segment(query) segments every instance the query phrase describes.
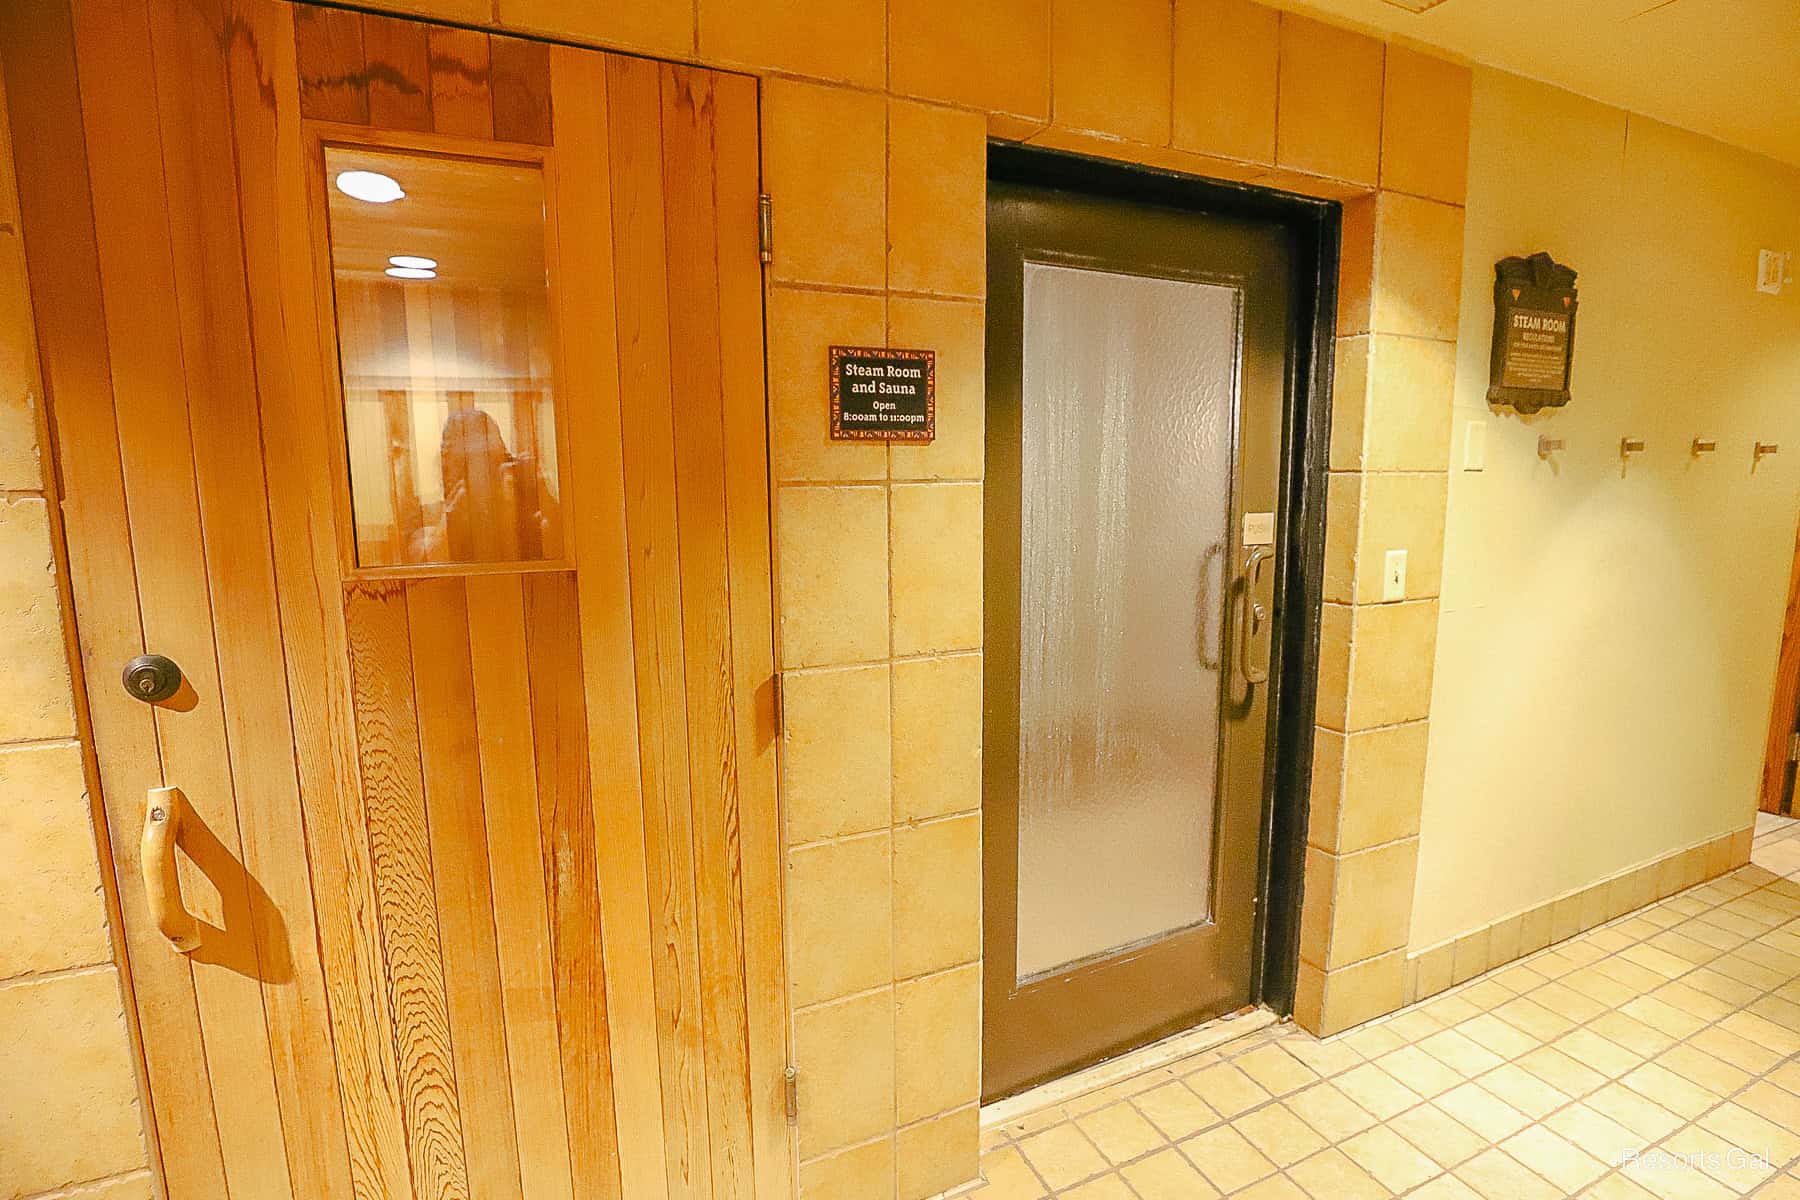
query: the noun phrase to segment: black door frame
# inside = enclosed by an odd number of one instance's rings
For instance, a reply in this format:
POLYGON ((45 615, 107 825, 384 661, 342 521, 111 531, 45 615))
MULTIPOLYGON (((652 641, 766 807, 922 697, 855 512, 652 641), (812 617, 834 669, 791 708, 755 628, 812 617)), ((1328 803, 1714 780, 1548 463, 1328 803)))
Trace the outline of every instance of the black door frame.
POLYGON ((1254 1001, 1285 1017, 1293 1012, 1299 961, 1299 941, 1313 756, 1320 613, 1323 591, 1326 494, 1342 209, 1338 202, 1072 153, 997 141, 989 143, 988 180, 1018 183, 1273 223, 1289 229, 1296 243, 1294 316, 1289 335, 1294 352, 1286 388, 1280 488, 1281 619, 1273 648, 1276 691, 1265 774, 1258 909, 1251 973, 1254 1001))

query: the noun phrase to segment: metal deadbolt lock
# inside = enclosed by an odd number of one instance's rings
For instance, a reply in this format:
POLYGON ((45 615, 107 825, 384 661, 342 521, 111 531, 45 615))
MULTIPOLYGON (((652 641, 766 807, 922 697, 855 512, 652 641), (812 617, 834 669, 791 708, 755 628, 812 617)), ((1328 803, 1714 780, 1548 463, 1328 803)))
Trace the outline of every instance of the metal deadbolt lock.
POLYGON ((134 699, 153 704, 171 698, 180 688, 183 677, 179 666, 171 659, 161 654, 145 654, 132 659, 124 669, 121 680, 125 689, 134 699))

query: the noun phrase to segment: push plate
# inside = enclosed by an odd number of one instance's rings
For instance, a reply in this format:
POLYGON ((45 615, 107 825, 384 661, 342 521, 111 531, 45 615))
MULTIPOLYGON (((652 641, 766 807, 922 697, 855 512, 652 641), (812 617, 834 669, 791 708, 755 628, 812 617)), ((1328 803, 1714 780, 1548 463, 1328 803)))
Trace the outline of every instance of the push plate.
POLYGON ((1271 512, 1246 512, 1243 517, 1243 526, 1241 544, 1245 546, 1272 545, 1275 541, 1275 514, 1271 512))

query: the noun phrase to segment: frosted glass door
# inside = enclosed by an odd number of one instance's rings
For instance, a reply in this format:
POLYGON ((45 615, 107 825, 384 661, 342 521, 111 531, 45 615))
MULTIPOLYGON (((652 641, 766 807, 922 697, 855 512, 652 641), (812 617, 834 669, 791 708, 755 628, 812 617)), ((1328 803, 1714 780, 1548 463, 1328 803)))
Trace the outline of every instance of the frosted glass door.
POLYGON ((1024 266, 1021 495, 1017 980, 1021 983, 1130 948, 1210 919, 1221 700, 1220 668, 1229 524, 1240 293, 1233 287, 1028 262, 1024 266))

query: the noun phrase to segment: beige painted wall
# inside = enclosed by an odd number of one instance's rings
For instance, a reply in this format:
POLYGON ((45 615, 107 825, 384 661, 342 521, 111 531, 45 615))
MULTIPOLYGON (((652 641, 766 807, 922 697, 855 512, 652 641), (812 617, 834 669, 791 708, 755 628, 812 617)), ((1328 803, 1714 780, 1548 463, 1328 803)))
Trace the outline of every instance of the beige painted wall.
POLYGON ((1775 298, 1753 291, 1758 247, 1800 249, 1800 170, 1515 77, 1479 69, 1474 81, 1461 317, 1442 592, 1416 896, 1410 946, 1416 951, 1749 823, 1753 812, 1794 537, 1800 462, 1800 285, 1775 298), (1572 403, 1562 412, 1529 418, 1490 412, 1485 402, 1495 260, 1545 248, 1580 271, 1581 300, 1572 403), (1485 427, 1486 469, 1461 470, 1470 426, 1485 427), (1752 441, 1781 442, 1783 451, 1752 470, 1752 441), (1644 437, 1647 451, 1622 468, 1619 439, 1644 437), (1540 433, 1567 442, 1547 463, 1535 452, 1540 433), (1695 436, 1718 439, 1718 453, 1696 459, 1688 449, 1695 436))
POLYGON ((151 1197, 132 1049, 129 1044, 78 733, 52 547, 51 504, 40 448, 40 387, 3 88, 0 82, 0 564, 0 765, 0 952, 0 1199, 41 1196, 147 1200, 151 1197))

